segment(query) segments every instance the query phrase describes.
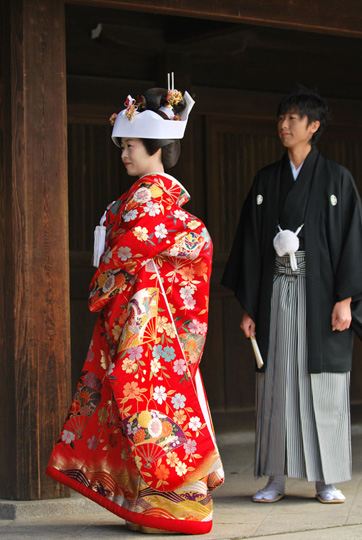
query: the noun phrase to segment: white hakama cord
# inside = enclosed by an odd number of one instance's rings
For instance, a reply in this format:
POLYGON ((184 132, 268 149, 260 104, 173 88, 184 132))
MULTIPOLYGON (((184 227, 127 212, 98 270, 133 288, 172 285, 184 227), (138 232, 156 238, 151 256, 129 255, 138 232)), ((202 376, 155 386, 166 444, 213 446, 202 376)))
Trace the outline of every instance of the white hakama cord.
POLYGON ((351 474, 350 418, 349 413, 349 373, 334 373, 308 374, 307 359, 305 272, 305 253, 299 250, 296 254, 298 266, 297 272, 292 272, 289 256, 276 257, 276 271, 274 279, 271 307, 271 317, 269 351, 266 373, 257 373, 257 416, 255 477, 285 475, 296 478, 306 478, 310 481, 322 480, 327 484, 350 480, 351 474))

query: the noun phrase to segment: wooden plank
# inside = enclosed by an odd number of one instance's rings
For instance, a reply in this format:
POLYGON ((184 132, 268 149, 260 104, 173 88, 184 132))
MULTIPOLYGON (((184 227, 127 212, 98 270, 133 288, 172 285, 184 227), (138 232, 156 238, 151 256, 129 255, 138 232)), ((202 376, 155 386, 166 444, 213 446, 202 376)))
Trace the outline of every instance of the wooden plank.
MULTIPOLYGON (((185 133, 192 130, 192 147, 190 143, 185 147, 181 140, 181 156, 185 164, 189 159, 192 164, 188 172, 191 178, 188 184, 190 188, 189 190, 191 197, 190 203, 187 203, 186 209, 205 222, 207 218, 207 200, 206 193, 210 186, 209 177, 205 177, 204 162, 207 151, 204 133, 204 118, 199 115, 193 110, 190 116, 189 125, 185 133)), ((183 171, 180 175, 180 180, 186 184, 183 171)))
POLYGON ((210 407, 213 410, 225 410, 226 399, 225 390, 226 392, 225 381, 225 365, 223 351, 223 320, 222 299, 211 295, 210 302, 210 307, 208 325, 208 332, 203 356, 200 367, 210 407))
POLYGON ((1 282, 6 285, 3 295, 6 308, 6 320, 1 322, 1 333, 6 339, 1 357, 0 400, 5 387, 6 403, 1 402, 1 433, 6 444, 0 445, 0 462, 7 465, 1 467, 0 497, 19 500, 51 498, 68 492, 43 474, 53 445, 58 438, 69 405, 70 393, 70 358, 68 252, 65 71, 64 14, 63 4, 57 0, 23 0, 9 3, 6 21, 10 31, 6 49, 7 79, 6 86, 8 94, 4 122, 7 132, 2 153, 6 163, 6 175, 2 174, 1 184, 4 197, 5 220, 1 221, 1 235, 4 239, 5 263, 1 265, 1 282), (3 434, 9 425, 10 431, 3 434))
POLYGON ((268 120, 236 118, 222 118, 218 115, 207 119, 207 142, 208 150, 207 155, 208 177, 213 188, 207 192, 209 214, 212 218, 209 225, 211 235, 214 241, 215 253, 215 263, 224 262, 229 252, 238 221, 243 202, 250 188, 254 176, 257 170, 281 157, 283 151, 276 133, 275 120, 268 120))
POLYGON ((350 392, 351 404, 362 404, 362 369, 361 365, 362 351, 362 341, 355 337, 354 345, 353 358, 351 378, 351 390, 350 392))
POLYGON ((341 10, 341 3, 337 0, 305 0, 297 3, 284 0, 226 0, 222 2, 216 0, 211 0, 207 2, 203 0, 180 0, 174 3, 167 0, 71 0, 72 4, 126 9, 134 11, 150 12, 218 20, 284 28, 355 37, 362 38, 362 6, 359 0, 346 0, 341 10))
POLYGON ((225 407, 227 411, 246 409, 253 409, 255 402, 255 361, 250 342, 244 336, 240 328, 240 324, 242 316, 242 311, 238 302, 233 296, 225 295, 223 302, 223 337, 225 372, 225 384, 226 392, 225 407))
POLYGON ((16 439, 16 428, 13 421, 15 415, 14 382, 14 364, 5 352, 8 342, 13 339, 13 311, 6 308, 7 290, 11 293, 14 289, 13 276, 8 266, 9 258, 5 243, 4 233, 7 229, 10 237, 12 231, 7 227, 8 211, 7 213, 9 186, 5 180, 11 177, 11 161, 9 157, 11 153, 10 139, 8 135, 10 131, 10 119, 6 113, 10 108, 10 90, 6 82, 10 76, 10 59, 5 53, 9 48, 10 37, 9 22, 10 14, 8 4, 2 1, 0 5, 0 48, 1 68, 0 91, 0 171, 0 229, 1 233, 0 252, 0 274, 1 278, 0 297, 0 347, 1 351, 0 362, 1 375, 0 380, 0 411, 2 411, 0 423, 0 439, 7 442, 0 447, 0 463, 7 465, 0 467, 0 490, 10 493, 12 480, 6 471, 15 472, 15 456, 14 447, 11 443, 16 439))

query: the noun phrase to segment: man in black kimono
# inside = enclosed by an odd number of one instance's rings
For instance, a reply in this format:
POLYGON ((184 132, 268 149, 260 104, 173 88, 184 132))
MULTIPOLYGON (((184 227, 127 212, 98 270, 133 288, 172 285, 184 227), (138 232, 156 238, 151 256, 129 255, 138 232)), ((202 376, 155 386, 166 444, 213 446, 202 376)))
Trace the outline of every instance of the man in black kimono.
POLYGON ((301 87, 282 99, 277 112, 279 138, 287 151, 281 160, 259 171, 243 207, 231 254, 223 278, 223 284, 234 291, 244 311, 241 327, 247 337, 256 336, 265 365, 257 373, 257 436, 255 471, 256 477, 269 476, 268 484, 253 497, 254 502, 276 502, 285 496, 285 476, 307 479, 316 483, 316 496, 322 503, 339 503, 345 500, 343 493, 332 484, 351 479, 349 388, 353 340, 352 326, 359 323, 352 320, 352 311, 361 311, 362 285, 362 217, 361 202, 352 177, 347 169, 322 157, 314 145, 325 125, 328 111, 326 104, 318 94, 301 87))

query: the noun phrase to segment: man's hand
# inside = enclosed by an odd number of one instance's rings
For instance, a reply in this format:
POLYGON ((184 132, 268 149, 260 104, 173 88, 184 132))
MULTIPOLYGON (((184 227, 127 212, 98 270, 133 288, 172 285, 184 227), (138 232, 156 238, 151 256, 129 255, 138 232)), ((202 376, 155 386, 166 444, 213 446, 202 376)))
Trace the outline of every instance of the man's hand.
POLYGON ((333 309, 331 318, 332 330, 342 331, 348 329, 350 326, 352 318, 350 305, 351 303, 351 297, 344 300, 336 303, 333 309))
POLYGON ((246 312, 244 312, 242 321, 241 322, 240 327, 243 331, 246 337, 249 338, 252 336, 255 336, 255 323, 251 318, 246 312))

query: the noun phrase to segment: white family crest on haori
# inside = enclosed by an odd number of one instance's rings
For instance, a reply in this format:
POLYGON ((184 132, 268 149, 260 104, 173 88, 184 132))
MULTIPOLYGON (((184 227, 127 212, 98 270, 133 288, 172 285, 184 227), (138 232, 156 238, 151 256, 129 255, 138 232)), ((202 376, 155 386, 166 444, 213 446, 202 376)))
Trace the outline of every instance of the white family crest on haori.
POLYGON ((338 201, 337 202, 337 198, 333 193, 330 197, 330 201, 332 206, 336 206, 338 201))
POLYGON ((298 235, 304 224, 303 224, 294 232, 288 229, 282 230, 280 226, 278 225, 279 232, 276 235, 273 240, 273 245, 276 252, 279 256, 289 255, 292 271, 297 271, 298 267, 296 260, 295 253, 299 248, 299 240, 298 235))

